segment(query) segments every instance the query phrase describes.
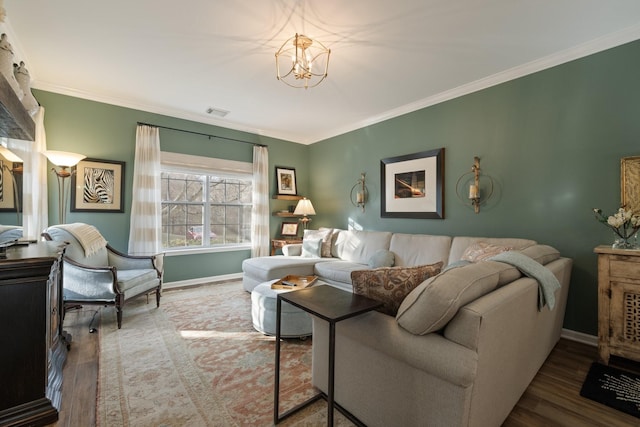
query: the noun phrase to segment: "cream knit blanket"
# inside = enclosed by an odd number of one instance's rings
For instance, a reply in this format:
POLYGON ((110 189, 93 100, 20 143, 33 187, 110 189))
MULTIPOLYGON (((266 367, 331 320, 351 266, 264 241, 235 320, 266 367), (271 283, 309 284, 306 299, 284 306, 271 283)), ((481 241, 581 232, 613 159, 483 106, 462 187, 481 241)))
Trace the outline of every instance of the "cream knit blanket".
POLYGON ((81 223, 74 223, 70 224, 57 225, 56 227, 60 228, 68 232, 76 238, 83 248, 86 257, 90 256, 106 246, 107 242, 97 229, 92 225, 81 223))

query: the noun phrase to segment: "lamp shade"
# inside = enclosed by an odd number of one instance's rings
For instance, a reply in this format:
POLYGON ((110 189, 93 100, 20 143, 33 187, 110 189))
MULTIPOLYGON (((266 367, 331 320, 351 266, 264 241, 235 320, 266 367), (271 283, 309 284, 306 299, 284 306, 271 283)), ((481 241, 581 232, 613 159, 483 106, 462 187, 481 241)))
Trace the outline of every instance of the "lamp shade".
POLYGON ((5 147, 4 146, 0 146, 0 155, 6 159, 7 161, 15 163, 23 163, 23 160, 11 151, 5 147))
POLYGON ((76 164, 87 156, 71 152, 48 150, 42 153, 48 158, 50 162, 57 166, 62 167, 71 167, 76 165, 76 164))
POLYGON ((296 215, 302 215, 306 216, 309 215, 315 215, 316 213, 312 204, 310 200, 305 198, 304 198, 300 200, 299 200, 297 204, 293 214, 296 215))

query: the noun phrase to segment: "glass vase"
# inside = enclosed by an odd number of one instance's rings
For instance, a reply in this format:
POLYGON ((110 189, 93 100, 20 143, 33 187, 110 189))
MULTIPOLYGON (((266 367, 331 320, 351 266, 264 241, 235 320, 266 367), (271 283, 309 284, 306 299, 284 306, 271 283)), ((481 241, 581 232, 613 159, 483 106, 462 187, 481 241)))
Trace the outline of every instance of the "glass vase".
POLYGON ((634 232, 634 235, 623 238, 615 234, 615 239, 612 248, 615 249, 638 249, 636 234, 634 232))

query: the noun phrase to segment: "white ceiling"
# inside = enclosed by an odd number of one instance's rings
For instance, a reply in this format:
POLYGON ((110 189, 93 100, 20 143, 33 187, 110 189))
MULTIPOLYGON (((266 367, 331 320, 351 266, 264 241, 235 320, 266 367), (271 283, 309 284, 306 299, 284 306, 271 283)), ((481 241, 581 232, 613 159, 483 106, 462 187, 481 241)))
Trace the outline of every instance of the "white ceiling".
POLYGON ((122 0, 100 1, 76 0, 5 0, 7 18, 3 26, 16 52, 16 58, 25 60, 35 88, 308 144, 633 40, 640 39, 640 0, 289 0, 182 0, 122 0), (317 87, 306 90, 290 88, 275 78, 275 51, 297 31, 319 40, 332 50, 328 78, 317 87), (231 111, 225 118, 213 117, 205 113, 209 107, 231 111))

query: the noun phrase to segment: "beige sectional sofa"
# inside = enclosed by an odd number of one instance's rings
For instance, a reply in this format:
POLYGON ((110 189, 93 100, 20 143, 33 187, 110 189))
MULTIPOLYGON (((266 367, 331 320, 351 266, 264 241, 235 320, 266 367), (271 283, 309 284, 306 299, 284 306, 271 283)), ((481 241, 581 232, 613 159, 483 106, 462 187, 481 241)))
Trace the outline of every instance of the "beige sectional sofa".
MULTIPOLYGON (((560 337, 573 261, 563 257, 553 248, 525 239, 436 236, 378 232, 337 230, 330 233, 331 258, 305 258, 290 254, 299 252, 299 246, 287 249, 288 255, 246 260, 243 266, 245 289, 251 288, 252 283, 274 279, 287 274, 316 274, 324 281, 340 288, 351 290, 350 271, 369 269, 369 264, 380 251, 390 251, 394 256, 394 266, 414 266, 442 262, 448 269, 420 284, 405 297, 395 317, 375 311, 340 322, 336 327, 335 396, 337 402, 369 426, 499 426, 508 415, 560 337), (555 292, 555 307, 539 307, 540 282, 522 274, 518 268, 504 262, 488 261, 461 264, 460 259, 471 245, 480 242, 509 247, 546 267, 561 286, 555 292)), ((328 326, 324 320, 313 318, 313 383, 322 390, 327 391, 328 326)))

